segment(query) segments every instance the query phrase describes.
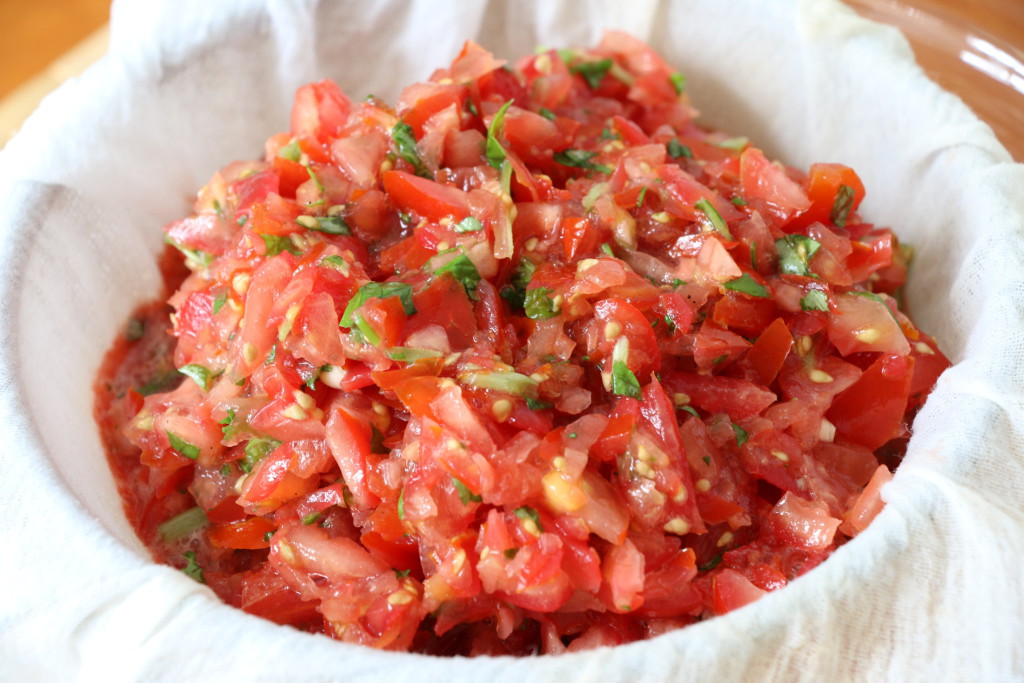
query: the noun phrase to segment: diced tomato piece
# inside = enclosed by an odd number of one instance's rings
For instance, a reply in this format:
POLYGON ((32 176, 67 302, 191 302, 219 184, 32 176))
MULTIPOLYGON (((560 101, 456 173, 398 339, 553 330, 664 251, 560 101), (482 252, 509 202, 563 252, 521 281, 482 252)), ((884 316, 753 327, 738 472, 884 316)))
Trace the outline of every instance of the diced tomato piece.
POLYGON ((764 595, 766 591, 760 589, 742 574, 733 569, 724 568, 713 579, 713 601, 715 612, 720 615, 750 604, 764 595))
POLYGON ((382 177, 384 189, 392 202, 400 209, 413 212, 422 217, 435 222, 447 218, 458 222, 470 215, 468 199, 465 192, 454 187, 416 176, 403 171, 393 170, 383 172, 382 177))
POLYGON ((912 357, 886 354, 880 357, 863 373, 854 385, 836 397, 826 414, 829 420, 835 425, 837 438, 875 450, 890 440, 903 435, 905 414, 913 375, 914 361, 912 357))

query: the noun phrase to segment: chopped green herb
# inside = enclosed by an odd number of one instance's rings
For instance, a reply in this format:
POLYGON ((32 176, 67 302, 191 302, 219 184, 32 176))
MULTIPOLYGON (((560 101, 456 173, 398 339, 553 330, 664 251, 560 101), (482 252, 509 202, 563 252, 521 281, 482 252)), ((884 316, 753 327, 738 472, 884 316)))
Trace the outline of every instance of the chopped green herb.
POLYGON ((304 515, 301 519, 302 524, 308 526, 313 524, 321 517, 321 512, 315 511, 304 515))
POLYGON ((597 89, 600 85, 601 81, 611 68, 613 64, 613 60, 609 58, 588 62, 583 62, 570 67, 570 73, 581 75, 591 89, 597 89))
POLYGON ((575 432, 571 432, 567 434, 567 437, 573 439, 577 438, 578 434, 575 432))
POLYGON ((694 416, 699 418, 699 413, 690 405, 680 406, 679 410, 680 409, 694 416))
POLYGON ((165 237, 165 242, 169 244, 176 249, 186 257, 186 262, 194 264, 205 269, 213 262, 213 255, 201 250, 193 249, 184 246, 169 237, 165 237))
POLYGON ((186 567, 182 569, 183 573, 199 583, 205 584, 205 579, 202 568, 198 564, 196 560, 196 554, 192 551, 186 551, 183 555, 187 561, 186 567))
POLYGON ((196 506, 179 514, 164 522, 158 527, 158 531, 163 541, 171 543, 187 536, 195 531, 204 527, 208 524, 208 518, 201 507, 196 506))
POLYGON ((555 316, 559 312, 551 298, 547 296, 551 291, 549 288, 542 287, 527 290, 524 301, 524 309, 527 317, 537 320, 550 318, 555 316))
POLYGON ((227 300, 227 291, 225 290, 220 293, 215 299, 213 303, 212 313, 215 315, 222 309, 225 304, 227 300))
POLYGON ((239 215, 236 219, 236 224, 240 226, 240 227, 244 227, 248 221, 249 215, 244 213, 239 215))
POLYGON ((554 121, 557 117, 551 110, 541 106, 538 113, 547 120, 554 121))
POLYGON ((588 191, 582 200, 583 207, 588 212, 592 211, 598 199, 606 193, 608 185, 606 182, 600 182, 594 184, 588 191))
POLYGON ((535 264, 528 259, 524 258, 520 262, 509 281, 509 284, 501 290, 500 294, 502 298, 506 300, 513 309, 519 309, 524 307, 527 287, 535 270, 535 264))
POLYGON ((732 428, 734 432, 737 444, 738 447, 742 447, 744 443, 748 440, 749 436, 747 431, 738 425, 732 422, 732 428))
POLYGON ((758 267, 757 260, 757 241, 752 241, 750 247, 750 256, 752 268, 756 271, 758 267))
POLYGON ((514 100, 509 100, 503 104, 501 108, 497 111, 492 119, 491 123, 488 127, 485 150, 488 163, 496 169, 500 170, 507 157, 506 153, 498 139, 503 134, 504 118, 507 110, 511 105, 514 100))
POLYGON ((479 117, 479 111, 475 104, 472 100, 467 98, 465 108, 471 115, 479 117))
POLYGON ((672 287, 675 288, 688 284, 686 282, 678 278, 674 278, 672 282, 672 287))
POLYGON ((411 315, 417 312, 413 303, 412 288, 410 284, 399 282, 369 282, 361 287, 347 305, 340 322, 341 326, 350 328, 354 325, 353 315, 357 309, 370 299, 376 298, 399 297, 406 315, 411 315))
POLYGON ((266 542, 269 543, 274 534, 274 531, 267 531, 264 535, 263 539, 265 543, 266 542))
POLYGON ((554 161, 565 166, 580 168, 587 171, 594 171, 607 174, 611 174, 614 169, 606 165, 592 162, 591 159, 597 156, 598 152, 572 148, 568 148, 553 154, 554 161))
POLYGON ((228 409, 224 418, 219 421, 218 424, 222 425, 222 432, 225 438, 229 437, 229 432, 233 430, 231 426, 234 420, 236 414, 233 409, 228 409))
POLYGON ((472 216, 468 216, 454 226, 455 231, 459 233, 476 232, 482 230, 484 226, 480 220, 472 216))
POLYGON ((602 129, 600 136, 600 139, 605 140, 614 140, 619 139, 619 135, 607 127, 602 129))
POLYGON ((340 272, 345 275, 349 274, 351 270, 351 267, 348 261, 338 255, 328 255, 321 259, 318 265, 329 267, 340 272))
POLYGON ((519 547, 512 547, 503 551, 504 556, 508 559, 511 560, 515 558, 519 551, 519 547))
POLYGON ((833 206, 830 215, 830 219, 833 224, 844 229, 853 205, 855 194, 853 188, 845 184, 841 184, 837 191, 833 206))
POLYGON ((812 289, 801 299, 800 303, 802 310, 809 311, 814 310, 826 312, 829 310, 828 297, 824 291, 816 289, 812 289))
POLYGON ((472 492, 462 481, 455 477, 452 477, 452 481, 455 488, 463 505, 467 505, 471 502, 482 502, 482 497, 479 495, 472 492))
POLYGON ((239 463, 240 468, 247 473, 251 472, 254 467, 264 458, 280 446, 281 442, 269 437, 257 437, 249 440, 246 444, 244 451, 244 457, 239 463))
POLYGON ((127 341, 132 342, 141 339, 145 331, 145 323, 143 319, 132 317, 128 323, 124 335, 127 341))
POLYGON ((397 578, 403 578, 407 577, 410 573, 411 569, 404 569, 402 570, 394 569, 397 578))
POLYGON ((342 217, 338 216, 324 216, 320 217, 307 217, 314 219, 311 221, 305 221, 301 224, 308 229, 329 234, 340 235, 350 235, 351 232, 349 227, 342 217))
POLYGON ((301 253, 294 245, 289 236, 283 235, 279 235, 259 234, 265 245, 267 258, 272 257, 286 251, 294 255, 301 255, 301 253))
POLYGON ((605 254, 611 257, 614 257, 614 253, 612 248, 609 243, 606 242, 601 244, 600 250, 605 254))
POLYGON ((713 558, 707 563, 698 567, 698 571, 703 572, 709 571, 715 568, 722 562, 723 558, 724 552, 717 555, 713 558))
POLYGON ((424 178, 433 179, 433 175, 420 157, 413 130, 409 125, 403 122, 398 122, 392 129, 392 137, 399 156, 413 167, 416 175, 424 178))
POLYGON ((749 139, 745 137, 733 137, 715 143, 718 147, 732 150, 740 152, 749 144, 749 139))
POLYGON ((670 315, 666 314, 663 318, 666 325, 667 330, 670 335, 675 333, 677 327, 674 321, 670 315))
POLYGON ((775 241, 775 245, 779 258, 779 272, 787 274, 810 276, 809 262, 821 246, 819 242, 807 236, 796 234, 789 234, 775 241))
POLYGON ((277 346, 275 343, 271 348, 269 353, 267 357, 264 362, 267 366, 273 365, 276 360, 277 346))
POLYGON ((684 92, 686 84, 686 77, 682 74, 677 72, 670 75, 670 81, 677 95, 680 95, 684 92))
POLYGON ((720 364, 726 361, 729 357, 727 353, 719 356, 712 360, 712 364, 716 365, 720 364))
POLYGON ((476 294, 477 286, 481 278, 479 272, 471 259, 464 254, 461 254, 433 272, 435 276, 440 276, 445 273, 452 275, 463 287, 468 297, 472 300, 477 300, 476 294))
POLYGON ((733 239, 727 224, 712 204, 707 198, 702 198, 695 203, 695 207, 703 212, 715 230, 724 237, 729 240, 733 239))
POLYGON ((694 158, 691 149, 687 146, 680 143, 678 139, 673 138, 667 143, 666 148, 671 158, 675 159, 682 158, 694 158))
POLYGON ((613 362, 611 377, 611 389, 612 393, 639 399, 641 395, 639 383, 634 373, 630 370, 625 362, 621 360, 617 360, 613 362))
POLYGON ((181 455, 192 460, 196 460, 200 453, 200 449, 196 446, 187 442, 177 435, 169 431, 165 431, 172 449, 181 455))
POLYGON ((440 357, 444 354, 431 349, 423 349, 408 347, 395 347, 386 352, 388 357, 393 360, 410 363, 414 362, 423 358, 433 358, 440 357))
POLYGON ((536 526, 539 531, 543 531, 537 510, 529 506, 522 506, 514 510, 514 514, 519 518, 523 520, 531 520, 536 526))
POLYGON ((221 476, 227 477, 231 475, 231 468, 229 464, 224 464, 220 470, 221 476))
POLYGON ((748 203, 743 197, 737 196, 729 200, 736 206, 746 206, 748 203))
POLYGON ((221 373, 214 373, 204 366, 196 364, 189 364, 177 369, 180 373, 190 378, 201 388, 205 391, 209 391, 212 379, 221 373))
POLYGON ((638 209, 642 207, 644 203, 648 189, 645 185, 641 190, 638 196, 635 206, 638 209))
POLYGON ((484 371, 468 372, 460 375, 460 381, 467 385, 479 388, 488 389, 521 396, 536 396, 538 382, 530 377, 516 372, 484 371))
POLYGON ((536 400, 528 396, 524 398, 528 408, 532 410, 542 410, 549 409, 553 406, 550 403, 543 401, 536 400))
POLYGON ((378 454, 388 454, 390 450, 384 445, 384 435, 375 425, 371 424, 370 427, 371 431, 370 446, 371 453, 378 454))
POLYGON ((299 162, 302 156, 302 152, 297 140, 292 139, 287 145, 280 148, 278 152, 278 157, 294 162, 299 162))
POLYGON ((404 520, 405 518, 404 491, 404 487, 399 496, 397 503, 397 512, 400 520, 404 520))
POLYGON ((724 282, 722 286, 727 289, 747 294, 751 296, 766 298, 771 297, 765 286, 756 281, 749 273, 745 273, 738 278, 724 282))

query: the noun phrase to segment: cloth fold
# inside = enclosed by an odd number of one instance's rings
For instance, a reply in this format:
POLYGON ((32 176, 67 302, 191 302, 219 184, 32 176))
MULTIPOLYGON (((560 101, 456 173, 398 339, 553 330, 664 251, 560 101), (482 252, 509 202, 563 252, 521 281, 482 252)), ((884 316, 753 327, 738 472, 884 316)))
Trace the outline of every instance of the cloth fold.
POLYGON ((0 480, 7 484, 0 508, 7 525, 7 559, 0 564, 0 676, 5 679, 458 681, 869 680, 1024 679, 1024 319, 1024 172, 962 103, 925 78, 898 32, 863 20, 835 0, 656 1, 421 0, 362 3, 355 0, 122 0, 113 6, 111 51, 100 63, 50 96, 0 156, 0 349, 0 480), (917 247, 907 293, 912 315, 955 362, 917 418, 906 461, 882 494, 889 505, 870 528, 805 577, 742 610, 643 643, 557 657, 449 660, 361 649, 262 621, 218 602, 211 592, 174 569, 154 564, 126 522, 92 419, 92 383, 103 354, 133 307, 158 293, 160 225, 187 212, 190 196, 226 161, 260 156, 265 137, 287 127, 291 96, 301 83, 331 76, 355 99, 371 93, 393 102, 401 87, 450 62, 467 37, 510 60, 536 47, 593 44, 605 28, 622 28, 648 41, 685 74, 703 124, 747 136, 789 165, 839 161, 857 169, 869 192, 861 212, 917 247))

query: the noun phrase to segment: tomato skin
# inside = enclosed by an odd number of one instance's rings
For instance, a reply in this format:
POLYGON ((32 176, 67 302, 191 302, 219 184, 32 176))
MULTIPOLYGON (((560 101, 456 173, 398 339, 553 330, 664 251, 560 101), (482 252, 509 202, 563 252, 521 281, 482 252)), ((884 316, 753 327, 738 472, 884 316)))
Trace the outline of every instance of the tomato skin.
POLYGON ((836 435, 843 440, 875 450, 890 440, 902 435, 903 423, 913 377, 914 357, 887 354, 880 357, 863 373, 854 385, 836 397, 826 415, 836 427, 836 435))
POLYGON ((762 597, 765 593, 739 572, 733 569, 725 568, 716 575, 713 581, 713 603, 716 614, 722 615, 751 603, 762 597))
POLYGON ((359 420, 344 408, 339 406, 332 411, 327 423, 327 442, 334 457, 338 464, 347 485, 357 505, 366 508, 371 508, 379 502, 379 498, 369 490, 367 478, 368 461, 370 457, 370 427, 364 422, 359 420))
POLYGON ((768 386, 772 383, 782 367, 793 345, 793 337, 783 319, 777 318, 771 324, 767 326, 754 343, 746 358, 764 385, 768 386))
POLYGON ((246 519, 212 527, 207 531, 207 535, 212 545, 223 548, 256 550, 269 547, 268 535, 276 530, 276 525, 262 517, 250 517, 246 519))
POLYGON ((620 334, 629 341, 629 353, 627 365, 642 383, 660 368, 661 355, 658 350, 657 338, 645 316, 634 306, 622 299, 612 297, 599 301, 594 308, 594 319, 601 333, 601 340, 598 345, 598 349, 604 358, 610 359, 620 334), (609 338, 610 332, 618 331, 609 338))
POLYGON ((831 224, 830 218, 840 186, 846 185, 854 191, 851 211, 855 211, 863 200, 865 193, 864 185, 853 169, 841 164, 827 163, 814 163, 811 167, 803 186, 810 201, 810 206, 788 226, 792 229, 803 228, 815 222, 831 224))
POLYGON ((451 218, 457 222, 470 215, 468 199, 465 192, 453 187, 445 185, 398 170, 389 170, 382 174, 383 187, 393 204, 403 210, 413 212, 431 221, 439 221, 445 218, 451 218))

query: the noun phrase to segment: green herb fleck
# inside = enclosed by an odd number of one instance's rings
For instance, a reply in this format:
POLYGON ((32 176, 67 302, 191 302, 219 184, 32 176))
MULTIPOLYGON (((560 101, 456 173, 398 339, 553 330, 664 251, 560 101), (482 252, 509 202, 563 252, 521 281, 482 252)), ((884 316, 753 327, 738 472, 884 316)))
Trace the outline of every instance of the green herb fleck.
POLYGON ((538 113, 544 118, 553 122, 556 118, 556 116, 551 110, 541 106, 538 113))
POLYGON ((468 297, 472 300, 477 300, 476 294, 477 286, 480 281, 481 277, 475 265, 469 257, 464 254, 461 254, 433 272, 435 276, 440 276, 447 273, 454 277, 463 287, 468 297))
POLYGON ((532 520, 539 531, 543 531, 537 510, 529 506, 522 506, 514 510, 514 514, 519 518, 523 520, 532 520))
POLYGON ((625 361, 617 360, 613 362, 611 378, 611 389, 612 393, 639 399, 641 395, 639 383, 635 375, 628 367, 625 361))
POLYGON ((277 345, 275 343, 271 348, 269 353, 267 357, 264 361, 265 365, 269 366, 274 364, 276 360, 277 349, 277 345))
POLYGON ((302 254, 294 245, 289 236, 283 235, 279 235, 259 234, 265 244, 266 256, 269 258, 286 251, 296 256, 302 254))
POLYGON ((830 215, 830 219, 833 224, 844 229, 853 205, 855 194, 853 188, 845 184, 841 184, 837 191, 833 206, 830 215))
POLYGON ((667 151, 671 158, 675 159, 684 158, 694 158, 691 149, 687 146, 680 143, 678 139, 673 138, 667 143, 666 147, 667 151))
POLYGON ((635 206, 638 209, 642 207, 644 203, 648 189, 645 185, 641 190, 638 196, 635 206))
POLYGON ((704 213, 714 229, 724 237, 729 240, 733 239, 727 224, 712 204, 707 198, 702 198, 695 203, 695 207, 704 213))
POLYGON ((594 151, 589 151, 572 148, 568 148, 553 154, 554 161, 565 166, 579 168, 588 171, 594 171, 607 174, 611 174, 614 169, 606 165, 595 163, 591 161, 598 153, 594 151))
POLYGON ((394 569, 397 578, 403 578, 407 577, 410 573, 411 569, 404 569, 402 570, 394 569))
POLYGON ((292 139, 287 145, 280 148, 278 152, 278 157, 294 162, 299 162, 302 156, 302 152, 297 140, 292 139))
POLYGON ((559 312, 551 298, 547 296, 552 290, 545 287, 538 287, 527 291, 524 300, 524 309, 527 317, 535 320, 546 319, 553 317, 559 312))
POLYGON ((302 524, 308 526, 314 524, 321 516, 321 512, 315 511, 304 515, 301 519, 302 524))
POLYGON ((397 510, 398 516, 400 520, 405 520, 404 487, 400 494, 397 503, 397 510))
POLYGON ((715 568, 722 562, 723 558, 724 552, 718 554, 707 563, 698 567, 698 571, 703 572, 709 571, 715 568))
POLYGON ((606 242, 601 244, 600 250, 605 254, 610 257, 614 257, 614 253, 612 248, 609 243, 606 242))
POLYGON ((398 122, 392 129, 392 137, 399 156, 413 167, 416 175, 424 178, 433 179, 433 175, 420 157, 413 130, 409 125, 403 122, 398 122))
POLYGON ((746 206, 748 203, 743 197, 737 196, 729 200, 736 206, 746 206))
POLYGON ((212 379, 220 373, 214 373, 204 366, 197 364, 189 364, 177 369, 180 373, 190 378, 201 388, 205 391, 209 391, 212 379))
POLYGON ((734 432, 737 444, 738 447, 742 447, 744 443, 748 440, 749 436, 747 431, 738 425, 732 422, 732 428, 734 432))
POLYGON ((501 290, 500 294, 502 298, 506 300, 512 309, 519 309, 524 307, 527 287, 536 268, 534 263, 528 259, 524 258, 520 262, 509 281, 509 284, 501 290))
POLYGON ((789 234, 775 241, 775 245, 779 258, 779 272, 787 274, 810 276, 809 262, 821 246, 819 242, 807 236, 796 234, 789 234))
POLYGON ((610 58, 606 58, 600 60, 580 63, 570 67, 570 73, 581 75, 591 89, 597 89, 600 85, 601 81, 611 68, 614 61, 610 58))
POLYGON ((482 497, 479 495, 474 493, 459 479, 455 477, 452 477, 452 482, 456 490, 463 505, 467 505, 471 502, 482 502, 482 497))
POLYGON ((807 311, 815 310, 818 311, 828 312, 829 308, 827 295, 824 291, 816 289, 812 289, 801 299, 800 303, 802 310, 807 311))
POLYGON ((198 564, 196 560, 196 554, 192 551, 186 551, 183 555, 187 561, 186 567, 182 569, 183 573, 199 583, 205 584, 205 579, 202 568, 198 564))
POLYGON ((177 435, 169 431, 165 431, 170 443, 172 449, 181 455, 192 460, 197 460, 201 450, 196 446, 187 442, 177 435))
POLYGON ((542 401, 536 400, 528 396, 524 398, 528 408, 532 410, 542 410, 549 409, 553 406, 550 403, 542 401))
POLYGON ((736 291, 757 297, 766 298, 771 297, 765 286, 756 281, 749 273, 745 273, 738 278, 724 282, 722 285, 725 289, 736 291))
POLYGON ((213 303, 212 313, 215 315, 222 309, 225 304, 227 300, 227 291, 225 290, 220 293, 215 299, 213 303))
POLYGON ((498 138, 503 135, 504 120, 506 112, 514 100, 509 100, 503 104, 501 108, 497 111, 492 119, 491 123, 488 127, 485 150, 488 163, 496 169, 501 170, 502 165, 506 161, 507 155, 498 138))
POLYGON ((253 468, 269 454, 280 446, 281 442, 269 437, 259 437, 250 439, 246 444, 244 451, 244 457, 239 463, 242 470, 247 473, 251 472, 253 468))
POLYGON ((476 232, 482 230, 484 226, 480 220, 472 216, 468 216, 458 223, 454 225, 454 230, 459 233, 476 232))
POLYGON ((504 556, 508 559, 511 560, 515 558, 519 551, 519 547, 512 547, 503 551, 504 556))
POLYGON ((370 299, 376 298, 399 297, 406 315, 413 315, 416 311, 413 301, 412 285, 400 282, 369 282, 361 287, 347 305, 340 322, 341 326, 350 328, 354 325, 353 315, 357 309, 370 299))
POLYGON ((349 226, 341 216, 324 216, 320 217, 308 217, 314 220, 303 222, 303 226, 311 230, 336 235, 350 235, 351 233, 349 226))
POLYGON ((694 416, 700 418, 699 413, 690 405, 680 406, 679 410, 680 409, 694 416))

